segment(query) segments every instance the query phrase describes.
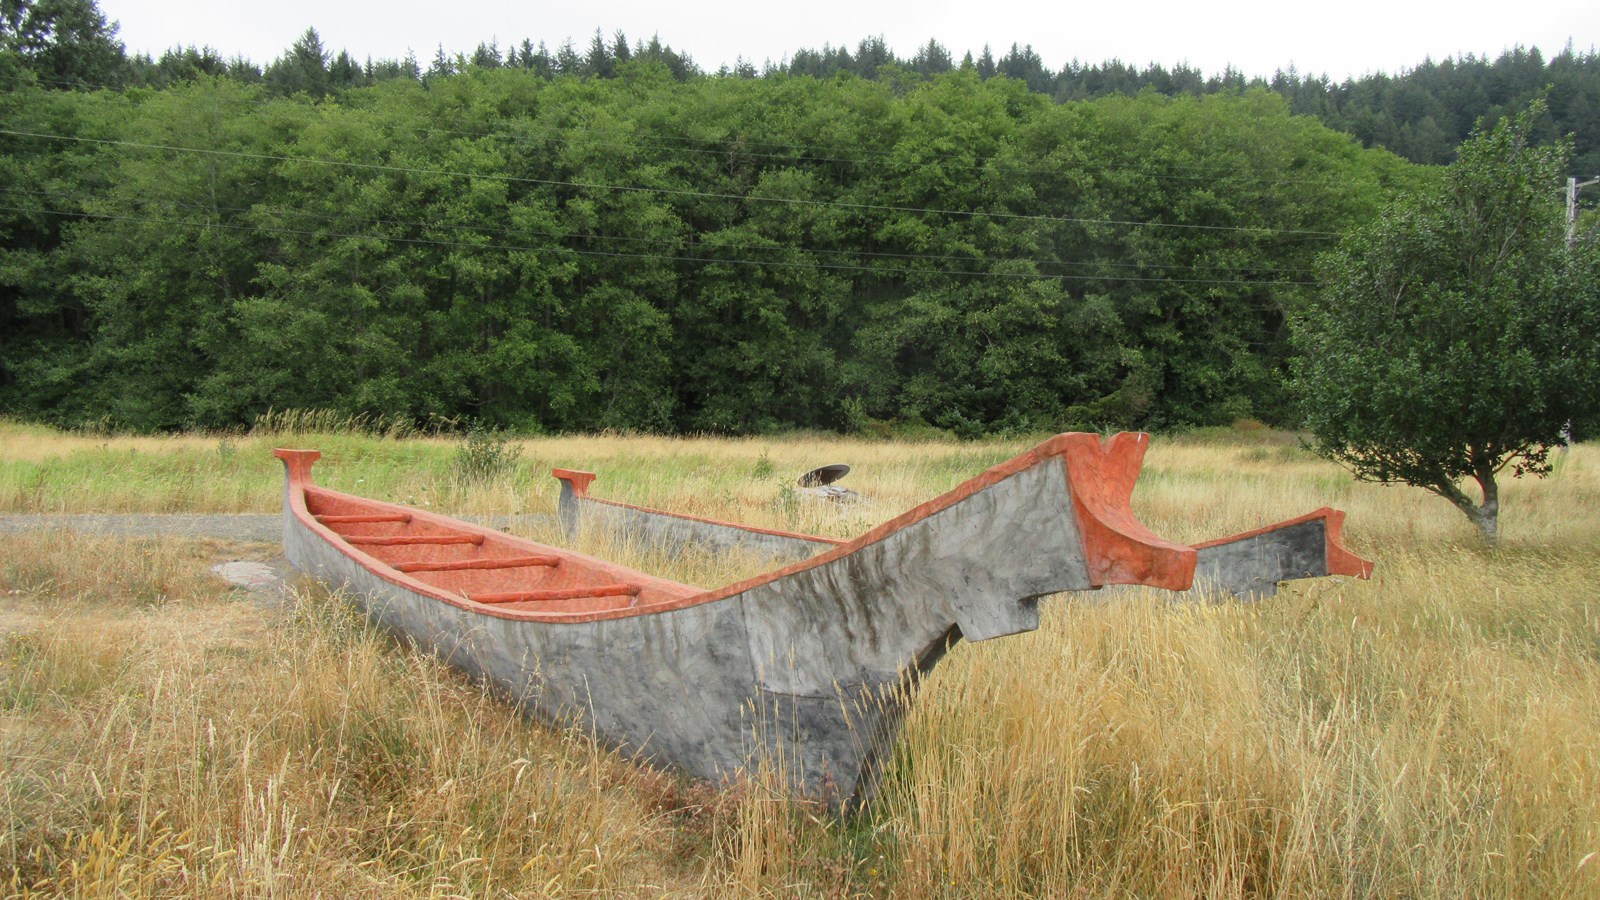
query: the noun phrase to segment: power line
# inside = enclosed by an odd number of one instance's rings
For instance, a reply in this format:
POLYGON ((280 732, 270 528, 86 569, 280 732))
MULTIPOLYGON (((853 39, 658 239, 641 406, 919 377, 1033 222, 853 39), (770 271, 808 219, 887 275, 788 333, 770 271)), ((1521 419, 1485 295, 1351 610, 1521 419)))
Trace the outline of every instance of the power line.
MULTIPOLYGON (((751 145, 793 148, 784 153, 765 153, 741 148, 699 147, 678 147, 647 141, 628 143, 613 141, 590 141, 590 145, 624 148, 641 147, 672 152, 683 152, 718 156, 800 161, 810 163, 841 163, 859 167, 879 164, 858 158, 816 154, 841 152, 839 148, 776 144, 752 141, 751 145)), ((1142 167, 1131 167, 1122 170, 1165 180, 1195 181, 1214 185, 1220 178, 1239 179, 1262 185, 1308 184, 1327 185, 1338 183, 1335 178, 1268 178, 1240 169, 1196 167, 1187 171, 1210 171, 1209 175, 1179 175, 1173 167, 1158 170, 1142 167)), ((503 131, 478 131, 430 127, 430 133, 471 137, 504 139, 521 146, 530 146, 535 142, 503 131)), ((986 160, 943 153, 919 154, 918 160, 957 161, 973 171, 979 169, 986 160)), ((1059 170, 1019 167, 1009 171, 1030 175, 1061 175, 1059 170)), ((654 141, 668 140, 686 143, 717 144, 716 140, 655 136, 654 141)), ((858 153, 881 157, 897 156, 897 151, 857 149, 858 153)), ((548 134, 573 131, 569 126, 539 126, 536 130, 548 134)), ((572 138, 553 137, 549 142, 570 145, 576 143, 572 138)), ((1102 172, 1090 172, 1097 177, 1104 177, 1102 172)))
POLYGON ((344 232, 319 231, 222 222, 196 222, 178 219, 162 219, 44 208, 0 206, 0 210, 26 214, 53 215, 91 220, 123 221, 157 225, 214 228, 270 234, 285 234, 324 239, 330 238, 374 240, 400 244, 460 248, 483 251, 562 253, 578 256, 631 259, 715 265, 735 265, 759 268, 845 271, 884 275, 938 276, 1068 281, 1094 281, 1103 282, 1269 286, 1308 286, 1316 282, 1299 281, 1228 279, 1178 279, 1159 277, 1113 276, 945 270, 903 272, 878 267, 812 262, 790 262, 585 250, 576 248, 477 243, 344 232))
MULTIPOLYGON (((504 235, 533 235, 563 239, 596 240, 673 247, 706 247, 744 252, 798 252, 841 256, 945 262, 975 262, 974 257, 948 254, 919 254, 789 245, 763 246, 718 243, 700 240, 677 240, 608 235, 584 232, 569 232, 500 228, 485 225, 432 223, 389 219, 374 219, 368 225, 403 227, 425 230, 450 229, 504 235)), ((9 187, 0 189, 0 193, 47 197, 79 203, 114 201, 159 204, 184 209, 247 214, 256 212, 335 222, 343 221, 340 217, 277 206, 233 207, 146 197, 126 198, 87 197, 65 193, 9 187)), ((1311 274, 1311 269, 1245 266, 1195 265, 1172 263, 1124 263, 1100 260, 1068 260, 1006 257, 996 261, 1011 263, 1026 263, 1039 266, 1099 266, 1117 268, 1176 270, 1199 272, 1249 272, 1261 274, 1311 274)))
POLYGON ((271 154, 263 154, 63 135, 0 128, 0 135, 196 154, 281 162, 305 163, 358 170, 480 179, 500 182, 688 197, 868 211, 942 215, 1015 221, 1055 222, 1064 224, 1103 225, 1222 232, 1246 232, 1335 239, 1340 233, 1325 231, 1104 219, 916 207, 746 195, 565 180, 351 162, 271 154))

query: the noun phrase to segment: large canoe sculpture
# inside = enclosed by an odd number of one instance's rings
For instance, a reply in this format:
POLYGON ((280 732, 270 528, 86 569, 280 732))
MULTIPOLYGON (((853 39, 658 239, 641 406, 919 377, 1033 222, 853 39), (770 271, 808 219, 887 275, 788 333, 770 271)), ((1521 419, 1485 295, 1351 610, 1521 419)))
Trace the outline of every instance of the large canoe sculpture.
MULTIPOLYGON (((311 483, 316 450, 277 450, 286 467, 285 549, 292 564, 315 577, 350 590, 375 620, 477 678, 488 680, 542 719, 581 726, 627 753, 717 781, 766 760, 806 794, 842 809, 865 802, 919 680, 957 639, 983 640, 1037 629, 1040 598, 1123 583, 1187 590, 1212 546, 1223 548, 1214 569, 1248 573, 1243 582, 1337 572, 1365 577, 1371 566, 1338 545, 1340 514, 1325 511, 1198 549, 1162 539, 1136 521, 1129 501, 1149 439, 1145 435, 1062 434, 847 543, 727 526, 742 534, 812 542, 811 555, 766 574, 711 590, 668 581, 572 551, 546 546, 434 514, 327 490, 311 483)), ((564 471, 563 517, 575 516, 592 474, 564 471)), ((589 505, 660 526, 670 520, 705 522, 589 499, 589 505)))

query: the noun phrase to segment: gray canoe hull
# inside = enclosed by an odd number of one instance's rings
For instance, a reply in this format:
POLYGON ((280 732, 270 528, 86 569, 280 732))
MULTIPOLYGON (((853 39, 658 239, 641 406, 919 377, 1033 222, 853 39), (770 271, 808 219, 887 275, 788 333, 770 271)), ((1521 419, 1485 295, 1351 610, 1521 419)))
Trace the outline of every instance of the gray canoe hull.
MULTIPOLYGON (((327 491, 310 484, 315 451, 278 451, 286 466, 284 546, 292 565, 348 593, 376 623, 498 690, 539 719, 580 727, 631 756, 716 782, 758 771, 773 773, 799 792, 844 811, 867 802, 920 679, 958 639, 984 640, 1036 629, 1039 599, 1057 592, 1091 590, 1107 584, 1143 584, 1182 590, 1193 582, 1198 551, 1150 534, 1132 515, 1129 502, 1148 439, 1142 435, 1061 435, 850 542, 780 538, 779 551, 808 557, 744 582, 707 592, 425 512, 327 491), (637 607, 588 613, 543 611, 536 602, 494 607, 402 573, 349 542, 310 512, 307 497, 386 514, 404 512, 410 528, 449 530, 505 552, 561 555, 567 565, 618 572, 650 585, 637 607)), ((665 541, 680 533, 671 518, 613 504, 611 509, 665 541)), ((697 527, 688 533, 693 541, 726 540, 729 534, 697 527)))

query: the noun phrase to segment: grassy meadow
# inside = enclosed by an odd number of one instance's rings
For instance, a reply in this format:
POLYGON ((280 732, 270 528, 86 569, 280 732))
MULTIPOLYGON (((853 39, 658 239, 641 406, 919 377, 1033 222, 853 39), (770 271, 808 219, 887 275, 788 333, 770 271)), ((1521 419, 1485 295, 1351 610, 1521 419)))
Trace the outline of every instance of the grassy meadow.
MULTIPOLYGON (((581 736, 527 722, 476 685, 365 626, 338 596, 300 582, 289 605, 229 587, 208 572, 216 560, 275 557, 275 545, 43 533, 0 534, 0 895, 255 897, 795 896, 1018 897, 1598 897, 1600 882, 1600 447, 1575 447, 1549 479, 1506 484, 1500 546, 1484 548, 1463 515, 1422 490, 1359 485, 1279 432, 1239 429, 1154 439, 1134 503, 1145 524, 1171 538, 1198 542, 1332 505, 1348 511, 1347 544, 1378 563, 1374 579, 1296 582, 1262 604, 1174 604, 1166 593, 1135 588, 1047 601, 1039 632, 954 648, 924 685, 878 802, 869 813, 839 822, 762 775, 717 789, 621 760, 581 736)), ((459 438, 393 433, 387 438, 316 420, 287 420, 239 436, 106 437, 0 422, 0 512, 278 512, 283 488, 273 445, 320 448, 319 483, 454 514, 553 512, 552 465, 596 470, 595 495, 774 527, 850 537, 1036 442, 887 442, 814 435, 742 439, 599 436, 526 439, 507 446, 515 464, 488 479, 465 477, 459 438), (867 498, 848 506, 814 502, 787 487, 801 471, 836 461, 856 467, 843 483, 867 498)), ((763 567, 757 559, 659 558, 585 534, 581 546, 679 580, 711 586, 763 567)), ((529 536, 558 543, 551 526, 533 525, 529 536)))

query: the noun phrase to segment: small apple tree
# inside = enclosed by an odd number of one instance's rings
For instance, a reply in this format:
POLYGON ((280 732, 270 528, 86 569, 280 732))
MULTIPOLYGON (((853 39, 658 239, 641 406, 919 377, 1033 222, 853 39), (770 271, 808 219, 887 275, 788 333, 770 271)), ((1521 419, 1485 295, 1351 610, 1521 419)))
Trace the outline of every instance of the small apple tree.
POLYGON ((1563 201, 1564 171, 1571 143, 1534 147, 1529 135, 1544 106, 1537 102, 1526 111, 1474 132, 1436 187, 1397 201, 1374 223, 1353 232, 1319 261, 1319 294, 1290 317, 1297 357, 1292 364, 1292 380, 1317 452, 1349 468, 1361 480, 1415 485, 1442 496, 1468 516, 1489 543, 1497 540, 1500 473, 1547 475, 1550 450, 1565 444, 1567 423, 1592 419, 1600 409, 1600 245, 1591 233, 1568 245, 1563 201), (1478 484, 1477 500, 1462 488, 1467 477, 1478 484))

